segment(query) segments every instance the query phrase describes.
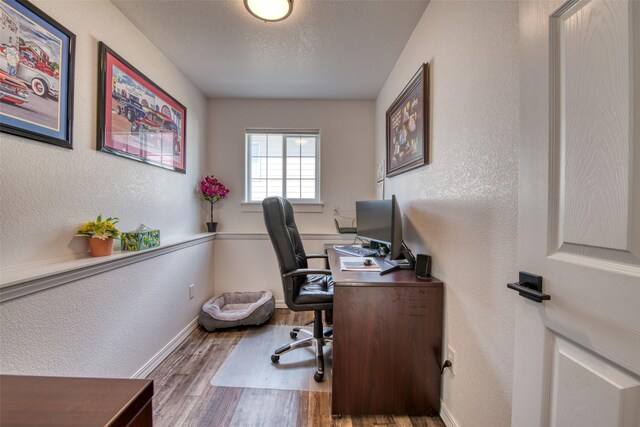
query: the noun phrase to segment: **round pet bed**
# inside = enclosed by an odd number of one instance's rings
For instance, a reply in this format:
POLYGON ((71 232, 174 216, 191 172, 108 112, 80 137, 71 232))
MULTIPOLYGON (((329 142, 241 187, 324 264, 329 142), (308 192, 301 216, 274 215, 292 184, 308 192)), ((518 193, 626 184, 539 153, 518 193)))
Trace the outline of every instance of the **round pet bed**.
POLYGON ((204 304, 199 316, 199 322, 207 331, 212 332, 218 329, 247 325, 259 325, 269 320, 274 313, 275 305, 275 300, 271 291, 261 291, 259 292, 248 292, 226 293, 211 299, 204 304))

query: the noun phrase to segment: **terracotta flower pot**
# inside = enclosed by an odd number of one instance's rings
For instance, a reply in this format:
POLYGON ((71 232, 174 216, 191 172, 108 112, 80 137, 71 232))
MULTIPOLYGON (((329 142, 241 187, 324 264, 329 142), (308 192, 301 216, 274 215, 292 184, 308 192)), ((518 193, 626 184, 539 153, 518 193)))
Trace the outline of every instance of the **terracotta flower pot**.
POLYGON ((89 238, 89 246, 92 257, 108 256, 112 254, 113 246, 113 239, 111 238, 102 240, 97 238, 89 238))

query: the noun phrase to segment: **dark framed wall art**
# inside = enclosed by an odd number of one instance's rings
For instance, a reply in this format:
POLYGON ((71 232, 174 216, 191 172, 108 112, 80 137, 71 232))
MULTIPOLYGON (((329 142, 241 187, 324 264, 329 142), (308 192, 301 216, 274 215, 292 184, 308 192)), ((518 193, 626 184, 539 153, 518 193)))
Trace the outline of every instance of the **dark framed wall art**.
POLYGON ((429 107, 429 63, 424 63, 386 112, 386 133, 387 167, 386 176, 391 177, 424 165, 428 163, 429 143, 428 139, 429 107))
POLYGON ((97 150, 103 151, 179 172, 186 173, 186 108, 180 103, 125 60, 100 41, 99 46, 98 136, 97 150))
POLYGON ((75 35, 29 2, 25 0, 0 0, 0 131, 72 149, 73 95, 75 35))

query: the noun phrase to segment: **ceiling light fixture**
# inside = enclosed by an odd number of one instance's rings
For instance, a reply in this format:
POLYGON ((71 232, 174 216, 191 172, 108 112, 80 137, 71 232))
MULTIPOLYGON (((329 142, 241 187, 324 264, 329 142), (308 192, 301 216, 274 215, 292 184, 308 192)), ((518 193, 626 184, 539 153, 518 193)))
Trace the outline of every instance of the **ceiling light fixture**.
POLYGON ((293 7, 293 0, 244 0, 244 4, 249 13, 261 20, 267 22, 277 22, 286 19, 291 14, 293 7))

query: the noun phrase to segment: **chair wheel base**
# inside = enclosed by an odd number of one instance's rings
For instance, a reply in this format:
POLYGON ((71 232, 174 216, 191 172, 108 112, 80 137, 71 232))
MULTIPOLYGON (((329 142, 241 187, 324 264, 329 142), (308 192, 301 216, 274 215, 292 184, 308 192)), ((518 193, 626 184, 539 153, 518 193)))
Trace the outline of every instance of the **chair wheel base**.
POLYGON ((271 356, 271 359, 272 363, 277 364, 279 361, 280 356, 279 358, 279 356, 274 354, 274 355, 271 356))
POLYGON ((314 374, 314 380, 319 383, 324 381, 324 374, 316 371, 314 374))

